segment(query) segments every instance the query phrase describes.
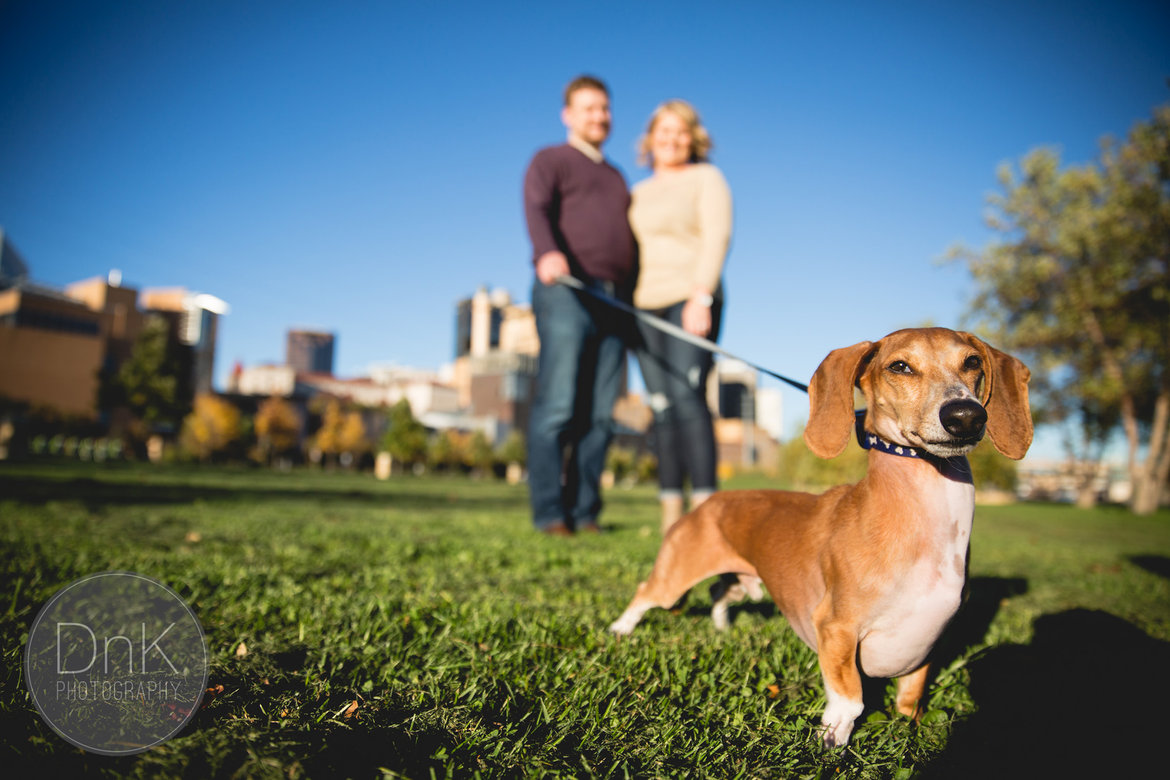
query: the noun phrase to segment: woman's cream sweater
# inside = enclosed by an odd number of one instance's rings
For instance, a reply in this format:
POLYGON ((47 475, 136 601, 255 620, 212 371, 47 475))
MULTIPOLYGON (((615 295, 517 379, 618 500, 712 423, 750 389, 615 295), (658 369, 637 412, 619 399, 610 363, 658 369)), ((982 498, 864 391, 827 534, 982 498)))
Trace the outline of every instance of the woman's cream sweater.
POLYGON ((629 220, 639 246, 639 275, 634 297, 634 304, 643 309, 660 309, 688 299, 697 285, 712 294, 719 284, 730 241, 732 226, 732 201, 729 187, 719 169, 708 163, 695 163, 678 172, 659 173, 636 184, 633 189, 629 220))

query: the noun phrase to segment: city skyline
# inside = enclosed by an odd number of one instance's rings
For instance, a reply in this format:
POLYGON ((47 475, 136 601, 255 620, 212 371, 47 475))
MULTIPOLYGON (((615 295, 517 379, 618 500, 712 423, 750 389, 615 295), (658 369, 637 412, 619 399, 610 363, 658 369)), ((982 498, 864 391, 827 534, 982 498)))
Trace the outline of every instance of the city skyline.
MULTIPOLYGON (((57 287, 119 268, 131 287, 177 284, 224 299, 233 309, 221 322, 215 384, 222 388, 233 363, 280 362, 286 330, 300 327, 337 333, 335 372, 358 376, 374 363, 440 366, 452 355, 455 304, 481 284, 526 301, 532 272, 520 207, 520 179, 534 150, 564 138, 558 115, 562 85, 581 71, 597 72, 613 88, 615 125, 606 151, 633 184, 648 174, 635 163, 634 143, 654 105, 670 96, 688 98, 699 108, 715 140, 714 161, 725 173, 735 197, 736 227, 727 268, 728 313, 722 346, 787 375, 806 380, 829 350, 924 322, 956 327, 972 290, 965 268, 936 262, 955 243, 980 248, 992 237, 981 222, 998 167, 1042 146, 1059 147, 1066 165, 1093 160, 1103 135, 1119 137, 1169 99, 1170 49, 1163 44, 1170 13, 1163 2, 985 3, 976 8, 848 3, 807 7, 784 3, 596 5, 588 19, 574 9, 502 5, 355 3, 341 9, 276 3, 173 5, 81 5, 65 13, 44 4, 7 4, 0 16, 0 98, 0 223, 39 281, 57 287)), ((802 420, 807 399, 782 387, 790 422, 802 420)))

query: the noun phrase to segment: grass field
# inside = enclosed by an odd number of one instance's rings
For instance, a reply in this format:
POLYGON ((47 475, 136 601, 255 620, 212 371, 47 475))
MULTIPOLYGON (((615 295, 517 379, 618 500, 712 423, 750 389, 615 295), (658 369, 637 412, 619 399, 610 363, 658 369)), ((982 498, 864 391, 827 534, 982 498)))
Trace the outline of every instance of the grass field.
POLYGON ((725 635, 711 629, 706 588, 696 589, 682 615, 652 611, 632 637, 618 641, 604 633, 652 564, 659 540, 653 488, 614 489, 607 494, 607 535, 563 539, 539 537, 528 526, 525 488, 460 478, 399 478, 381 483, 366 475, 54 463, 0 464, 0 633, 4 655, 0 710, 0 767, 45 776, 404 777, 1129 777, 1160 760, 1170 686, 1170 512, 1140 519, 1113 508, 1086 512, 1055 504, 978 508, 973 541, 969 600, 937 650, 937 669, 921 724, 888 715, 892 688, 873 680, 853 741, 843 751, 823 751, 815 734, 824 699, 815 658, 768 604, 744 606, 725 635), (21 680, 21 659, 30 623, 51 594, 75 578, 105 570, 132 570, 169 584, 196 610, 212 655, 209 686, 222 688, 178 737, 137 757, 109 758, 73 749, 40 721, 21 680))

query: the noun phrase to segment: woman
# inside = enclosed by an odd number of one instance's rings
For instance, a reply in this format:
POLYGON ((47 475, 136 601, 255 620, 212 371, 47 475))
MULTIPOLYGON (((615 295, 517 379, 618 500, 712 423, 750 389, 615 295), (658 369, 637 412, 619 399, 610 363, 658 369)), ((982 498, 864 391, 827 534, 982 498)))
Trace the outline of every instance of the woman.
MULTIPOLYGON (((656 109, 639 144, 640 162, 651 166, 653 175, 634 186, 629 216, 639 246, 640 270, 633 302, 640 308, 713 342, 718 336, 723 303, 721 276, 733 226, 731 193, 721 172, 707 161, 712 142, 695 109, 683 100, 670 100, 656 109)), ((638 357, 655 421, 663 533, 683 515, 683 484, 688 477, 691 485, 691 509, 716 491, 716 451, 712 420, 706 400, 706 382, 713 362, 711 353, 639 322, 638 357)))

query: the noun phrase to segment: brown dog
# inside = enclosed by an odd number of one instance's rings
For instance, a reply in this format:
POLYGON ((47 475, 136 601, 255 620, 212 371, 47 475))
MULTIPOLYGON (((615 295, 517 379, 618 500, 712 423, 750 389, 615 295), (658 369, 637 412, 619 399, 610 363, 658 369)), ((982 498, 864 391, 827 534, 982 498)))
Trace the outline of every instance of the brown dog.
POLYGON ((1023 458, 1033 438, 1027 387, 1030 372, 1021 362, 966 333, 930 328, 897 331, 875 343, 865 342, 831 352, 815 372, 810 388, 810 416, 803 438, 819 457, 831 458, 843 452, 854 432, 854 386, 859 387, 867 404, 862 442, 869 450, 867 476, 856 485, 835 487, 820 496, 786 491, 729 491, 715 494, 668 531, 650 575, 610 631, 628 635, 650 608, 673 606, 694 584, 717 575, 730 575, 711 612, 718 627, 726 627, 727 604, 764 585, 799 637, 817 652, 828 702, 822 718, 824 743, 830 747, 846 744, 863 706, 859 666, 868 676, 897 678, 897 711, 916 717, 928 670, 927 655, 959 606, 964 583, 975 495, 966 456, 987 432, 998 451, 1013 459, 1023 458))

